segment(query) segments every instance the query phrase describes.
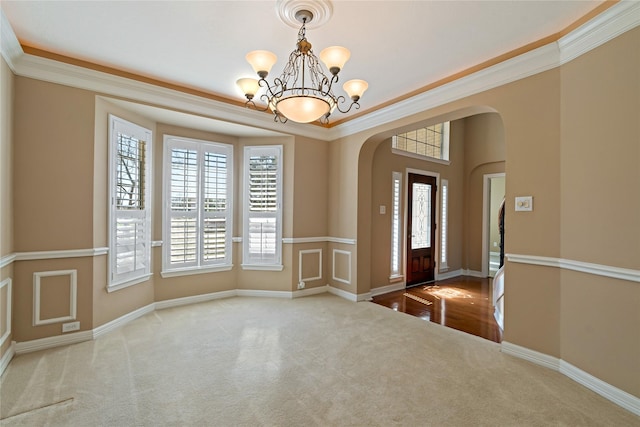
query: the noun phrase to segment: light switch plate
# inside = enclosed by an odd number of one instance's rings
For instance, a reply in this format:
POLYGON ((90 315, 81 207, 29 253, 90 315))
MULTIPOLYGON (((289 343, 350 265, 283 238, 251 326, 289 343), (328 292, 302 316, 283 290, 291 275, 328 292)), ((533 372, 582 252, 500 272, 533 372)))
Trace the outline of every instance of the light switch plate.
POLYGON ((532 211, 533 209, 533 197, 531 196, 518 196, 520 197, 515 197, 515 211, 532 211))
POLYGON ((380 205, 379 208, 379 213, 382 214, 386 214, 386 206, 384 205, 380 205))

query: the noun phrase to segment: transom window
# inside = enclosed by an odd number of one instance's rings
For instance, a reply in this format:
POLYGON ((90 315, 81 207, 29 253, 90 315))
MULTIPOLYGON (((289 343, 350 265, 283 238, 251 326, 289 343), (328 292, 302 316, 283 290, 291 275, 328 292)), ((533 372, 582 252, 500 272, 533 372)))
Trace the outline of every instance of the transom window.
POLYGON ((392 137, 392 151, 397 154, 409 155, 413 157, 429 158, 446 161, 449 161, 449 122, 445 122, 399 134, 392 137))

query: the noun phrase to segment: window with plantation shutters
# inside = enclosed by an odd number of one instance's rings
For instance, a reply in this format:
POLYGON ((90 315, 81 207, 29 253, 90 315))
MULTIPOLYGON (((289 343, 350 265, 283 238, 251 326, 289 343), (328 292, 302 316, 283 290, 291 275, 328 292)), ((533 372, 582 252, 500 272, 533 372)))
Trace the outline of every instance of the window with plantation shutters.
POLYGON ((110 177, 109 257, 109 273, 108 290, 113 291, 145 280, 151 275, 151 231, 149 169, 148 161, 151 157, 152 131, 114 116, 110 115, 109 155, 110 161, 109 173, 110 177))
POLYGON ((243 269, 265 269, 282 270, 281 254, 282 226, 282 146, 253 146, 244 148, 244 216, 243 239, 243 269))
POLYGON ((163 276, 188 272, 204 272, 230 268, 232 260, 231 252, 232 232, 232 183, 233 149, 231 145, 170 136, 164 136, 164 190, 165 207, 163 241, 163 276))

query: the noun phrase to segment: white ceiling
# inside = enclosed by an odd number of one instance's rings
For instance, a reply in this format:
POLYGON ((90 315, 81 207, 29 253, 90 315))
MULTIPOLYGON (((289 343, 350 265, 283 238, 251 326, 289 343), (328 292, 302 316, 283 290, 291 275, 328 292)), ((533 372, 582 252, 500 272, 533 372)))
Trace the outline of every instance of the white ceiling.
MULTIPOLYGON (((234 83, 238 78, 254 76, 244 57, 250 50, 263 49, 276 53, 278 59, 270 78, 280 73, 290 52, 295 48, 297 30, 281 22, 276 9, 276 1, 21 1, 2 0, 1 6, 20 43, 71 57, 238 100, 244 99, 234 83)), ((599 5, 602 1, 565 0, 561 1, 536 0, 530 1, 353 1, 333 0, 331 18, 319 28, 307 28, 307 36, 317 54, 326 46, 342 45, 351 50, 351 58, 340 74, 342 82, 355 78, 367 80, 370 87, 361 100, 362 110, 367 111, 441 79, 561 31, 599 5)), ((334 114, 335 120, 343 115, 334 114)))

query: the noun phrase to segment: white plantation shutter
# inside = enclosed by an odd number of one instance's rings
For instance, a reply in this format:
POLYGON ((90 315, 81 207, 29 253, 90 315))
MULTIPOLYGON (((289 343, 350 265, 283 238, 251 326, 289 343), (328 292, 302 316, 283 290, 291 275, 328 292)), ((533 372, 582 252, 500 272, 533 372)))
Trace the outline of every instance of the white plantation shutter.
POLYGON ((282 213, 281 209, 282 187, 282 146, 253 146, 245 147, 244 158, 244 170, 245 198, 243 244, 243 266, 247 268, 263 266, 281 266, 281 245, 282 213))
POLYGON ((231 265, 232 180, 232 146, 184 138, 165 136, 165 235, 163 271, 194 269, 231 265))
POLYGON ((152 140, 150 130, 110 115, 110 142, 109 146, 110 160, 110 239, 109 261, 110 269, 108 288, 115 289, 139 282, 150 275, 151 253, 150 179, 148 161, 150 157, 152 140))

